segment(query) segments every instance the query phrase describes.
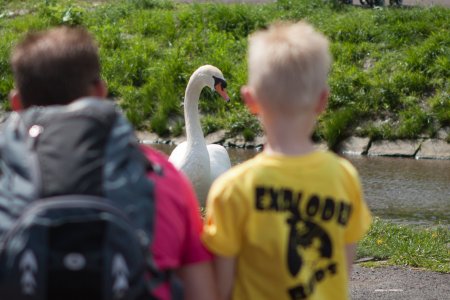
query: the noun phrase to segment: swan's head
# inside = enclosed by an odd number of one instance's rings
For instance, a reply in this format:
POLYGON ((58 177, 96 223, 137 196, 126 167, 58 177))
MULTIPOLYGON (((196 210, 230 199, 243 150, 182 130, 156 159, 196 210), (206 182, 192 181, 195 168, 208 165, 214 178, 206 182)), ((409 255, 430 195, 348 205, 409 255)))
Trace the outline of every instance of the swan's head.
POLYGON ((226 91, 227 83, 221 71, 217 67, 210 65, 204 65, 197 69, 192 76, 199 80, 203 81, 204 85, 212 89, 210 90, 215 90, 227 103, 230 99, 226 91))

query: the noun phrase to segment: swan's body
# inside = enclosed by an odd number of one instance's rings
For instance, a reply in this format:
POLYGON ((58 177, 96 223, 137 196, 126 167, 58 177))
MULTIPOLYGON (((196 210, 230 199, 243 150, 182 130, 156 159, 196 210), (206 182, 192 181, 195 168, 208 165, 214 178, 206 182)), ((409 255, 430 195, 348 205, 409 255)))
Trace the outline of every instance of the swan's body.
POLYGON ((222 74, 218 68, 209 65, 198 68, 190 78, 185 94, 184 105, 184 111, 187 141, 183 142, 174 149, 169 158, 170 161, 189 178, 195 189, 199 201, 204 204, 211 184, 218 176, 230 168, 231 164, 227 151, 224 147, 216 144, 206 145, 200 122, 200 118, 198 110, 198 102, 202 89, 207 86, 215 90, 228 101, 228 97, 224 89, 226 84, 222 74))

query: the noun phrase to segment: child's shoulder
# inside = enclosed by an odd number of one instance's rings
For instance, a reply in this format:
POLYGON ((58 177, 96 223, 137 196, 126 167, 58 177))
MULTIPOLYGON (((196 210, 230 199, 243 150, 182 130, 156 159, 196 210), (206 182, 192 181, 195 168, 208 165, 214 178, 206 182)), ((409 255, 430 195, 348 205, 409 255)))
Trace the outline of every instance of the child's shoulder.
POLYGON ((329 151, 325 151, 327 158, 328 169, 331 170, 335 170, 335 174, 340 174, 346 178, 353 181, 354 180, 359 178, 359 174, 356 168, 348 159, 333 152, 329 151))
POLYGON ((234 166, 226 172, 219 177, 222 180, 228 181, 229 180, 235 180, 240 177, 246 176, 254 172, 255 171, 255 167, 258 166, 260 159, 260 154, 257 154, 256 156, 234 166))
POLYGON ((353 164, 346 158, 338 155, 334 153, 331 154, 335 157, 335 158, 337 162, 343 169, 343 170, 351 175, 355 176, 358 174, 357 170, 353 164))
POLYGON ((143 144, 139 146, 141 150, 144 154, 150 161, 153 164, 159 168, 161 168, 164 175, 164 177, 173 179, 176 177, 180 177, 180 173, 179 172, 172 163, 168 161, 168 156, 162 152, 154 148, 143 144))

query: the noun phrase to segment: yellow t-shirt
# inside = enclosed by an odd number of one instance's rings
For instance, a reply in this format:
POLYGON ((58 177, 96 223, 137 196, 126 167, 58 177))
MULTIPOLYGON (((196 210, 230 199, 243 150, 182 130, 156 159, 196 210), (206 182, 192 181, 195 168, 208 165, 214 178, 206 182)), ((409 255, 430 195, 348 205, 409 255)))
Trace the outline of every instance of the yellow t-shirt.
POLYGON ((263 153, 248 161, 235 167, 218 179, 213 185, 208 196, 207 211, 203 241, 212 252, 221 256, 236 257, 237 271, 232 296, 233 300, 266 300, 330 299, 339 300, 348 298, 348 276, 346 268, 345 245, 357 242, 367 230, 371 222, 371 215, 364 201, 357 172, 348 161, 330 152, 316 151, 308 155, 291 157, 270 155, 263 153))

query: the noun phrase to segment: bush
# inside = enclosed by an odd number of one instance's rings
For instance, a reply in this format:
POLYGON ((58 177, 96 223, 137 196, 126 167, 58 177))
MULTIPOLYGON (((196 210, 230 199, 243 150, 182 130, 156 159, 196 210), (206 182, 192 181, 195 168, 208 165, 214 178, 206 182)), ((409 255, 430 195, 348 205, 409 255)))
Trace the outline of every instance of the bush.
POLYGON ((239 110, 232 113, 228 115, 226 120, 226 124, 229 130, 232 135, 236 135, 244 132, 249 130, 255 133, 255 135, 261 132, 261 129, 259 121, 245 109, 243 110, 239 110))
POLYGON ((339 110, 331 111, 327 112, 322 119, 319 128, 319 135, 323 137, 327 144, 330 149, 335 149, 338 145, 339 142, 349 135, 349 130, 351 126, 355 124, 359 116, 355 110, 351 108, 344 108, 339 110))
POLYGON ((61 4, 63 5, 56 4, 56 1, 48 1, 40 6, 39 13, 40 17, 44 19, 48 20, 50 26, 66 25, 71 26, 82 25, 84 20, 85 10, 78 6, 61 4))
POLYGON ((431 107, 432 111, 434 115, 441 124, 445 126, 450 126, 450 94, 446 92, 442 92, 437 94, 433 97, 429 99, 429 103, 431 107))
POLYGON ((170 9, 174 8, 174 4, 173 1, 169 0, 127 0, 132 4, 138 9, 152 9, 159 8, 166 9, 170 9))
POLYGON ((202 129, 205 136, 209 134, 217 131, 223 127, 223 125, 218 118, 217 118, 213 116, 204 116, 201 120, 202 129))
POLYGON ((400 120, 396 135, 400 138, 414 138, 421 134, 424 130, 430 121, 426 113, 419 108, 415 107, 414 108, 399 112, 400 120))

